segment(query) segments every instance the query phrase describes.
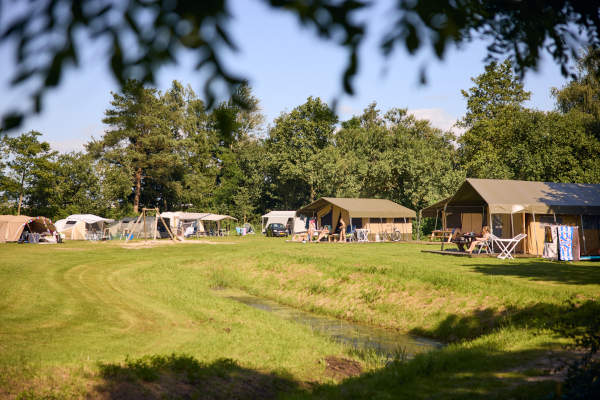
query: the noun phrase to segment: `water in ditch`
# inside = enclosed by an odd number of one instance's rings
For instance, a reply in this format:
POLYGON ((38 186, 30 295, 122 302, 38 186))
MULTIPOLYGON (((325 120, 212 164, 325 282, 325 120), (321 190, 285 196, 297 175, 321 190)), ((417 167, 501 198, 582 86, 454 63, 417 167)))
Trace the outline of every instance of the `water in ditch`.
POLYGON ((361 350, 374 351, 381 355, 392 358, 410 358, 419 353, 442 347, 441 343, 428 339, 395 332, 391 330, 358 324, 331 317, 310 313, 263 298, 246 294, 232 293, 225 291, 218 291, 221 296, 276 315, 284 319, 310 326, 313 330, 334 340, 361 350))

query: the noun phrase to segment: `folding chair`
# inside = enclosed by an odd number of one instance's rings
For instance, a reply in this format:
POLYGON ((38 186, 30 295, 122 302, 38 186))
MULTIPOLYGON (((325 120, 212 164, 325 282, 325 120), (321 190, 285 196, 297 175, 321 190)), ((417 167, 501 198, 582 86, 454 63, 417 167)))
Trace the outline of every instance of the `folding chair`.
POLYGON ((500 253, 497 257, 501 259, 514 259, 511 253, 513 252, 519 242, 524 239, 528 235, 522 233, 510 239, 503 239, 492 235, 491 237, 493 241, 493 243, 497 245, 500 249, 500 253))
POLYGON ((493 235, 490 235, 489 239, 486 241, 480 241, 476 242, 476 246, 478 249, 478 253, 479 255, 484 248, 487 254, 491 254, 491 248, 493 244, 493 235))

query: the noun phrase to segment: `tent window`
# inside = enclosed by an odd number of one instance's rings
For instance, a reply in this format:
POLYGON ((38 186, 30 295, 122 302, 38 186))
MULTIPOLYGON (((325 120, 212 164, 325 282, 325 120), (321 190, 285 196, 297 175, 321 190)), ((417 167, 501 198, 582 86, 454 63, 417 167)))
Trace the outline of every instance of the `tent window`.
POLYGON ((72 225, 77 223, 79 221, 66 221, 65 225, 72 225))
MULTIPOLYGON (((538 219, 538 221, 542 226, 555 224, 554 217, 553 215, 547 215, 539 216, 539 218, 536 214, 536 219, 538 219)), ((556 224, 562 224, 563 219, 562 218, 562 217, 557 215, 556 218, 556 224)))
POLYGON ((357 229, 361 229, 362 227, 362 218, 352 218, 352 222, 351 223, 353 227, 357 229))
POLYGON ((447 213, 446 218, 446 226, 451 229, 453 228, 457 228, 462 229, 462 222, 461 213, 447 213))
POLYGON ((323 226, 327 225, 332 226, 332 211, 321 217, 321 226, 323 226))
POLYGON ((494 234, 495 235, 499 237, 503 237, 503 227, 501 215, 495 214, 494 213, 492 222, 493 226, 493 230, 494 234))
POLYGON ((600 230, 600 216, 596 215, 584 215, 583 218, 583 229, 586 230, 600 230))
POLYGON ((393 221, 395 223, 404 223, 405 221, 405 219, 403 218, 394 218, 393 221))
POLYGON ((386 221, 380 218, 370 218, 369 221, 369 223, 373 224, 377 223, 381 223, 382 221, 384 222, 386 221))

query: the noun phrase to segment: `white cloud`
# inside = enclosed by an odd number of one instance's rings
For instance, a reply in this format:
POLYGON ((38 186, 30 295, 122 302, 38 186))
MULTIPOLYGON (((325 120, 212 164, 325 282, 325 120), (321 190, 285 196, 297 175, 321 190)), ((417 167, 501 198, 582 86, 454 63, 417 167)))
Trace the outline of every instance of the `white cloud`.
POLYGON ((339 109, 339 113, 343 115, 353 115, 357 113, 359 111, 354 108, 354 107, 347 105, 340 105, 338 111, 339 109))
POLYGON ((458 135, 464 134, 464 129, 456 127, 457 118, 451 115, 444 110, 440 108, 429 108, 427 109, 420 109, 408 110, 408 114, 413 114, 416 118, 420 119, 429 120, 432 126, 447 131, 449 130, 458 135))
POLYGON ((62 153, 65 153, 73 151, 84 151, 84 145, 91 139, 77 138, 76 139, 72 139, 60 141, 55 141, 49 140, 52 150, 56 150, 62 153))

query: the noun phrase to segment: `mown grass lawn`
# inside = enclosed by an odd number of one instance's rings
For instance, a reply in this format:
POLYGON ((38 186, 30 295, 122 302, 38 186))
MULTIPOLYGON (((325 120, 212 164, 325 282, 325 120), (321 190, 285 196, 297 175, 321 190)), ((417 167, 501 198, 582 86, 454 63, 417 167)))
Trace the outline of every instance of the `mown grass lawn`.
POLYGON ((559 263, 528 259, 512 260, 448 257, 420 252, 424 245, 389 243, 355 244, 303 244, 259 237, 217 239, 218 244, 193 243, 142 248, 121 248, 122 243, 69 243, 57 246, 0 244, 0 397, 17 398, 159 398, 167 396, 189 398, 307 398, 521 398, 542 397, 555 390, 556 383, 547 379, 549 351, 559 351, 564 340, 553 335, 548 328, 566 309, 565 300, 575 298, 593 308, 599 307, 600 271, 599 263, 559 263), (216 295, 214 288, 226 287, 265 297, 306 310, 391 329, 431 337, 450 344, 442 350, 422 355, 408 362, 376 363, 302 326, 216 295), (330 358, 360 362, 362 374, 343 380, 326 369, 330 358))

